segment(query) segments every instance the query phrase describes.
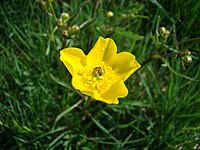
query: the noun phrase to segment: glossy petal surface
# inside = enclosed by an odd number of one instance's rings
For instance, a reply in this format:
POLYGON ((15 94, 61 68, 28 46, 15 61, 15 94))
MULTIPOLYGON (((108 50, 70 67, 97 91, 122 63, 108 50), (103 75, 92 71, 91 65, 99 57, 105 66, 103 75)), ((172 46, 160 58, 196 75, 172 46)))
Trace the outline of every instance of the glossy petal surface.
POLYGON ((64 64, 67 68, 73 77, 75 71, 78 69, 82 68, 85 64, 86 66, 86 57, 82 50, 78 48, 73 48, 74 47, 70 48, 66 48, 60 51, 60 59, 64 64))
POLYGON ((116 55, 117 51, 117 48, 115 43, 112 39, 108 38, 105 39, 101 37, 99 37, 96 43, 92 49, 87 56, 87 64, 93 66, 100 64, 100 63, 108 61, 112 56, 116 55))
POLYGON ((105 102, 109 104, 117 104, 119 103, 118 98, 123 98, 127 96, 128 94, 128 90, 124 84, 123 81, 118 81, 120 82, 116 82, 112 84, 108 90, 100 95, 102 100, 105 102))
POLYGON ((124 80, 124 81, 133 73, 140 68, 140 64, 135 60, 135 56, 130 53, 126 52, 121 52, 114 56, 109 60, 108 64, 116 74, 119 81, 120 80, 124 80))

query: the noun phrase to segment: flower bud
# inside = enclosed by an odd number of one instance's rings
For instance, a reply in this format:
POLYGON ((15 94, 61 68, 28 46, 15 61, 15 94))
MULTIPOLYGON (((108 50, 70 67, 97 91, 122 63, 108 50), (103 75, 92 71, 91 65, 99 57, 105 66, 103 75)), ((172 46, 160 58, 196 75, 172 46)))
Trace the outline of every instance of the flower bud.
POLYGON ((184 58, 185 62, 188 64, 190 64, 192 61, 192 57, 190 55, 186 55, 184 58))
POLYGON ((68 13, 63 12, 61 15, 61 19, 66 20, 68 20, 70 17, 68 13))
POLYGON ((184 51, 184 55, 191 55, 191 52, 187 49, 184 51))
POLYGON ((79 34, 80 33, 80 29, 77 25, 73 25, 72 28, 71 28, 74 34, 79 34))
POLYGON ((187 49, 183 52, 182 57, 183 59, 186 64, 190 64, 192 61, 192 59, 191 52, 187 49))
POLYGON ((67 22, 70 17, 68 13, 62 13, 61 16, 57 21, 59 26, 65 28, 67 28, 67 24, 68 26, 67 22))
POLYGON ((159 30, 159 32, 162 38, 166 40, 170 34, 170 32, 164 27, 160 27, 159 30))
POLYGON ((126 18, 127 16, 124 12, 123 14, 122 12, 121 17, 126 18))
POLYGON ((62 19, 57 19, 58 24, 61 28, 64 24, 62 19))
POLYGON ((67 30, 62 30, 62 35, 65 37, 69 37, 69 34, 67 30))
POLYGON ((113 17, 114 15, 112 11, 108 11, 106 14, 107 17, 113 17))
POLYGON ((68 28, 68 32, 69 36, 76 34, 79 34, 80 33, 80 29, 77 25, 73 25, 73 26, 68 28))

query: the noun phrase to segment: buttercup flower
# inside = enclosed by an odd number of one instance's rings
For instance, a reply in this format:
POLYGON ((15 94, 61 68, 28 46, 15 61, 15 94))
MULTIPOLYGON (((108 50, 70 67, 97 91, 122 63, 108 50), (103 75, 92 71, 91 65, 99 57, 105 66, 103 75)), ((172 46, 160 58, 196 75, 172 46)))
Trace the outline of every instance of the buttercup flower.
POLYGON ((82 93, 91 97, 96 100, 104 102, 110 104, 119 104, 118 98, 123 98, 128 95, 128 90, 125 85, 123 81, 127 80, 130 75, 140 68, 140 64, 136 61, 135 56, 128 52, 122 52, 117 54, 117 47, 115 43, 111 38, 107 38, 99 37, 95 45, 89 53, 86 56, 81 49, 73 47, 63 49, 60 53, 60 59, 68 69, 72 76, 72 84, 74 88, 78 90, 82 93))

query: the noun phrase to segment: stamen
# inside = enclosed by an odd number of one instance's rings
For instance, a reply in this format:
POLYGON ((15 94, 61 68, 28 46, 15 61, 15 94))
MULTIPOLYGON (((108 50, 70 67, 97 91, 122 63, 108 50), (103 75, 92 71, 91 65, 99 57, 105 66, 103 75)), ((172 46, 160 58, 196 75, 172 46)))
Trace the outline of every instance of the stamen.
POLYGON ((109 66, 103 65, 103 67, 94 67, 94 68, 86 66, 85 68, 78 70, 77 74, 78 74, 80 80, 87 89, 88 87, 88 90, 97 90, 99 92, 103 91, 109 87, 111 82, 112 82, 113 76, 114 75, 112 70, 109 66))

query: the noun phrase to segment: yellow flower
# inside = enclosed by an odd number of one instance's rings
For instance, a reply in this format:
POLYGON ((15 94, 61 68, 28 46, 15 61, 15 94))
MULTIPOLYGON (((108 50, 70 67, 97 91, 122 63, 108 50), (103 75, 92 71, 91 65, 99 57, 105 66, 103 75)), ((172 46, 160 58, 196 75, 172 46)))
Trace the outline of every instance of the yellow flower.
POLYGON ((128 95, 128 91, 124 83, 125 80, 133 73, 140 68, 140 64, 136 61, 135 56, 130 53, 126 52, 122 52, 117 54, 117 47, 115 43, 111 38, 107 38, 99 37, 95 45, 89 53, 88 55, 85 55, 81 49, 72 47, 61 50, 60 55, 61 53, 60 59, 68 69, 72 76, 72 84, 74 88, 78 90, 82 93, 91 97, 96 100, 104 102, 110 104, 119 104, 118 98, 123 98, 128 95))

